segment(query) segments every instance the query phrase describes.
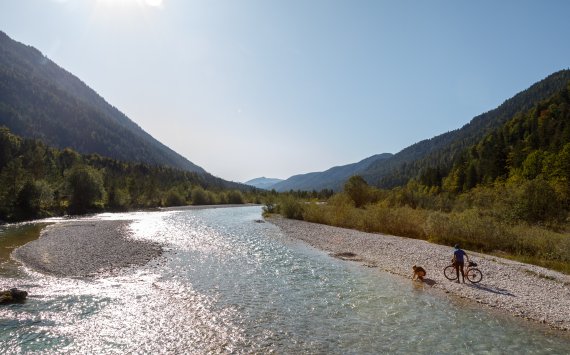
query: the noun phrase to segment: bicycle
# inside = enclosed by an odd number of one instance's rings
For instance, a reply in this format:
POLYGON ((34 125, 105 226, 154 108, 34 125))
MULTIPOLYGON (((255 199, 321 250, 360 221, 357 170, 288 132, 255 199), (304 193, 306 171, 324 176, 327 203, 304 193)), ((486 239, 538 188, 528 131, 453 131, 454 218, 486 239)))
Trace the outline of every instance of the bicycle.
MULTIPOLYGON (((481 271, 476 267, 477 263, 469 261, 467 268, 464 272, 466 278, 472 283, 478 283, 482 280, 483 276, 481 271)), ((453 264, 444 268, 444 276, 448 279, 452 281, 458 279, 457 275, 456 270, 453 264)))

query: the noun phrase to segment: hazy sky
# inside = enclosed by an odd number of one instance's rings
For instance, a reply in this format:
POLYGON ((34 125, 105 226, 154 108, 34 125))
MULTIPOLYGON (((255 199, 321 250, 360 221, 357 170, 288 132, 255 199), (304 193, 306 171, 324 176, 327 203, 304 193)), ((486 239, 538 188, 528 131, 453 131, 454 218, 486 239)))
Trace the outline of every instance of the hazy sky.
POLYGON ((229 180, 242 181, 261 176, 282 178, 354 162, 377 153, 398 151, 418 141, 461 127, 475 116, 498 106, 506 99, 553 72, 570 67, 569 19, 570 1, 489 0, 485 1, 282 0, 0 0, 0 29, 16 40, 37 48, 62 67, 76 75, 153 136, 213 174, 229 180))

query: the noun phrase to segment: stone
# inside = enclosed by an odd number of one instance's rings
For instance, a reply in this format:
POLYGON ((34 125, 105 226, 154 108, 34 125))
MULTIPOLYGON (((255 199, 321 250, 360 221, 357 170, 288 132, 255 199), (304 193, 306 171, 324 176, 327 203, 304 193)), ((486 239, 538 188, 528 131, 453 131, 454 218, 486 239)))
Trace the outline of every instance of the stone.
POLYGON ((12 289, 5 291, 0 292, 0 304, 7 304, 16 303, 24 301, 27 297, 28 294, 27 291, 19 290, 16 288, 12 288, 12 289))

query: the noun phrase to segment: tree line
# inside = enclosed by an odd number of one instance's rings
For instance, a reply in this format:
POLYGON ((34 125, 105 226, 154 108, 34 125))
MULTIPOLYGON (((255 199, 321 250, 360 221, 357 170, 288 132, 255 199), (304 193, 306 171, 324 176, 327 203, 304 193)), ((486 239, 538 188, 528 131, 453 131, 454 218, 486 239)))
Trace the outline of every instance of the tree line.
POLYGON ((83 155, 71 149, 59 149, 47 146, 39 140, 27 139, 12 134, 8 128, 0 126, 0 221, 14 221, 69 214, 80 214, 105 210, 122 211, 131 209, 192 204, 240 204, 248 202, 259 202, 265 193, 242 184, 228 182, 211 175, 140 163, 130 163, 104 157, 95 154, 83 155))

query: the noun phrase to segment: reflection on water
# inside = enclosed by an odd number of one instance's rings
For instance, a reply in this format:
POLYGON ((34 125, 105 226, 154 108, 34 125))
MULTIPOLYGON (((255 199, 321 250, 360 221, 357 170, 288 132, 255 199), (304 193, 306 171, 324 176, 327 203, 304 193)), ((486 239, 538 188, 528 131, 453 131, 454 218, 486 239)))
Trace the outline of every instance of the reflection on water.
POLYGON ((30 299, 24 304, 0 308, 0 348, 9 352, 41 351, 81 353, 124 352, 151 353, 164 352, 177 353, 257 353, 261 352, 292 353, 465 353, 568 353, 570 342, 559 333, 546 333, 518 320, 463 306, 426 291, 416 283, 336 259, 283 236, 276 227, 268 223, 254 223, 261 213, 258 207, 99 215, 91 218, 133 220, 131 227, 134 237, 166 243, 166 253, 146 266, 124 271, 120 275, 97 279, 56 278, 28 271, 9 281, 30 292, 30 299))
POLYGON ((0 275, 3 277, 14 277, 21 273, 16 263, 12 262, 10 258, 10 255, 14 249, 38 238, 41 231, 45 226, 49 225, 49 223, 22 223, 10 226, 0 226, 0 275))

